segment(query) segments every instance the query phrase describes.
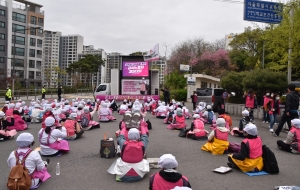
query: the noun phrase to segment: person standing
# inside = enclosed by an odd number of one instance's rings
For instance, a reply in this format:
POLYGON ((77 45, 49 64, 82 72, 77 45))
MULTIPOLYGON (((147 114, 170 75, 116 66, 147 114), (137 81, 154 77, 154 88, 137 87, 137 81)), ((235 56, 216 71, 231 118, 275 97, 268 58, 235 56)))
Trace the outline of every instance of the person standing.
POLYGON ((268 114, 269 110, 267 106, 267 103, 269 103, 270 97, 270 93, 268 90, 265 95, 264 97, 263 95, 263 123, 268 123, 270 119, 269 116, 269 112, 268 114))
POLYGON ((245 99, 245 108, 247 108, 250 113, 250 117, 254 118, 253 117, 253 109, 257 108, 257 100, 256 96, 251 88, 250 88, 247 93, 245 90, 243 98, 245 99))
POLYGON ((145 94, 146 88, 146 82, 144 77, 143 77, 141 82, 140 85, 141 83, 140 90, 140 94, 143 95, 145 94))
POLYGON ((45 84, 42 88, 42 99, 45 99, 46 89, 45 88, 45 84))
POLYGON ((7 89, 7 91, 5 95, 5 100, 7 101, 11 101, 12 95, 11 90, 8 86, 7 89))
POLYGON ((60 85, 58 89, 58 93, 57 91, 58 95, 58 102, 62 101, 61 100, 62 89, 62 85, 60 85))
POLYGON ((195 92, 194 90, 193 95, 191 95, 191 97, 193 105, 193 111, 197 110, 196 109, 196 106, 198 98, 196 91, 195 92))
POLYGON ((166 89, 162 89, 165 103, 167 105, 170 101, 170 93, 167 87, 164 88, 166 89))
POLYGON ((287 122, 289 129, 291 128, 291 120, 298 118, 298 110, 297 112, 299 105, 299 95, 297 91, 295 91, 295 85, 291 84, 289 84, 288 87, 288 92, 286 96, 285 110, 282 116, 279 124, 276 131, 272 134, 277 137, 280 133, 282 129, 284 124, 287 122))

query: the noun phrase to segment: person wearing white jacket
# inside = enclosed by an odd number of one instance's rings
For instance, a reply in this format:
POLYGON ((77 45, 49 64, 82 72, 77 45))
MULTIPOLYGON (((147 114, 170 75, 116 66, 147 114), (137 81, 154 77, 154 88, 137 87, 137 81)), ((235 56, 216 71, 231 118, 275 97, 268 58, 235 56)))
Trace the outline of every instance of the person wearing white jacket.
POLYGON ((69 145, 67 141, 61 139, 66 138, 67 134, 67 131, 65 127, 60 127, 60 129, 57 129, 54 125, 56 120, 52 117, 47 117, 45 121, 46 128, 40 130, 38 134, 39 138, 39 141, 41 145, 41 152, 40 150, 41 155, 46 156, 59 156, 64 152, 68 152, 69 150, 69 145))

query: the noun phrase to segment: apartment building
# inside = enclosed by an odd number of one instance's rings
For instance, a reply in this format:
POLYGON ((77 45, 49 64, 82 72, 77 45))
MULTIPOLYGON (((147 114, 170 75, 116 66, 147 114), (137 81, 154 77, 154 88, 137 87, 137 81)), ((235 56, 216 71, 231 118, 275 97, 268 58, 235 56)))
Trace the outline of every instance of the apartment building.
POLYGON ((152 61, 151 64, 151 69, 158 69, 159 71, 159 84, 162 85, 164 84, 164 79, 166 72, 167 64, 166 66, 166 61, 162 60, 158 60, 156 61, 152 61))
POLYGON ((59 66, 60 38, 62 34, 61 32, 55 31, 50 31, 46 30, 44 31, 43 50, 44 55, 43 57, 43 61, 44 65, 43 70, 43 85, 44 85, 50 88, 54 88, 58 87, 58 84, 62 82, 59 76, 58 78, 59 73, 60 74, 59 66))
POLYGON ((106 76, 106 67, 104 66, 107 65, 107 56, 106 52, 102 49, 101 48, 95 49, 93 45, 89 45, 87 46, 83 46, 83 50, 82 53, 79 54, 79 60, 83 58, 84 58, 85 55, 100 55, 105 62, 105 64, 106 65, 100 66, 96 75, 94 75, 93 82, 94 85, 97 85, 101 83, 104 83, 106 76))
MULTIPOLYGON (((60 37, 60 45, 59 66, 63 69, 67 69, 70 63, 77 62, 79 57, 78 55, 83 52, 83 44, 84 38, 80 35, 75 34, 77 35, 64 35, 60 37)), ((73 86, 76 79, 73 77, 77 77, 75 76, 71 76, 68 74, 61 76, 62 82, 61 84, 67 86, 73 86)))
POLYGON ((33 87, 37 88, 42 86, 42 56, 43 37, 44 17, 44 13, 41 9, 43 6, 39 4, 24 0, 7 0, 5 1, 0 1, 0 80, 5 81, 5 83, 1 83, 2 87, 7 86, 5 85, 13 86, 13 79, 18 82, 24 87, 33 87))
POLYGON ((121 55, 123 54, 115 52, 114 52, 112 53, 108 53, 107 56, 106 74, 106 78, 104 82, 106 83, 110 83, 111 81, 111 69, 120 69, 121 67, 121 63, 122 65, 121 60, 122 62, 121 55))

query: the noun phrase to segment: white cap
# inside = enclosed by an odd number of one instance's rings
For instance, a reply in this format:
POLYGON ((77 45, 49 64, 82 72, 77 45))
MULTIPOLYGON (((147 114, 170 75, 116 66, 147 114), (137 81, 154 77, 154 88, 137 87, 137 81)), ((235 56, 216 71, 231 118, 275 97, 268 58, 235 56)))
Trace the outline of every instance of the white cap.
POLYGON ((207 109, 211 109, 211 105, 209 105, 208 104, 207 109))
POLYGON ((0 111, 0 119, 2 119, 5 115, 6 114, 2 111, 0 111))
POLYGON ((33 135, 27 132, 24 132, 22 133, 18 136, 16 140, 18 147, 23 148, 28 147, 34 140, 34 139, 33 135))
POLYGON ((226 126, 226 122, 224 118, 218 118, 216 121, 216 125, 219 127, 225 127, 226 126))
POLYGON ((50 116, 45 119, 45 123, 46 127, 52 127, 54 125, 55 121, 56 120, 52 117, 50 116))
POLYGON ((256 125, 249 123, 251 124, 247 124, 243 130, 248 133, 248 134, 253 136, 257 136, 258 133, 256 125))
MULTIPOLYGON (((295 119, 291 120, 292 125, 297 128, 300 128, 300 119, 295 119)), ((298 138, 299 138, 299 137, 298 136, 298 138)))
POLYGON ((244 116, 249 116, 249 111, 247 110, 243 110, 242 113, 244 116))
POLYGON ((193 118, 196 119, 200 118, 200 115, 199 114, 195 114, 194 113, 193 118))
POLYGON ((159 159, 158 164, 161 168, 168 169, 173 169, 178 167, 178 163, 175 157, 171 154, 166 154, 162 155, 159 159))

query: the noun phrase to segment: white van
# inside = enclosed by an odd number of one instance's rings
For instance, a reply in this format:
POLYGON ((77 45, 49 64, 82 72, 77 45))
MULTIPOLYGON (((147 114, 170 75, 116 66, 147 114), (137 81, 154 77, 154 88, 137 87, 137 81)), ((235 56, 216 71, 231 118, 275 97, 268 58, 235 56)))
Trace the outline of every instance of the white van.
POLYGON ((97 95, 111 95, 111 84, 109 83, 103 83, 99 85, 96 89, 94 93, 95 98, 97 95))

